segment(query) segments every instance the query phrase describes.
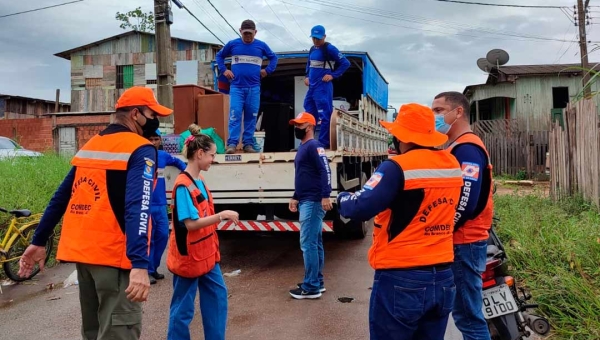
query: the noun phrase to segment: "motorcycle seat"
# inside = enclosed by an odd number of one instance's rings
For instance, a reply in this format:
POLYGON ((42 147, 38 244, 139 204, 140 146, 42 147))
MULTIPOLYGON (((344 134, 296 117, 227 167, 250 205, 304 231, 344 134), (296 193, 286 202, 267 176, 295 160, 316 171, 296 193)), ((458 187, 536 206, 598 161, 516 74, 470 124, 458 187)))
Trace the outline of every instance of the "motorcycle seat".
POLYGON ((502 252, 501 251, 496 245, 488 245, 487 248, 487 255, 488 257, 492 257, 502 252))

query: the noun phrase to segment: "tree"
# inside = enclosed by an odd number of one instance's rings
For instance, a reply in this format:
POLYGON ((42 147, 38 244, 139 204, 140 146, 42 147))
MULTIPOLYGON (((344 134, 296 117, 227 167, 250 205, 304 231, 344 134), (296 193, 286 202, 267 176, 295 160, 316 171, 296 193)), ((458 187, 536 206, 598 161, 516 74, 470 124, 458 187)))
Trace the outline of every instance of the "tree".
POLYGON ((151 32, 155 30, 154 15, 152 11, 145 13, 141 12, 141 7, 139 7, 134 10, 124 13, 116 12, 115 19, 122 22, 120 25, 121 28, 126 30, 126 29, 130 28, 137 31, 146 32, 151 32), (137 20, 137 23, 132 24, 131 21, 134 21, 137 20))

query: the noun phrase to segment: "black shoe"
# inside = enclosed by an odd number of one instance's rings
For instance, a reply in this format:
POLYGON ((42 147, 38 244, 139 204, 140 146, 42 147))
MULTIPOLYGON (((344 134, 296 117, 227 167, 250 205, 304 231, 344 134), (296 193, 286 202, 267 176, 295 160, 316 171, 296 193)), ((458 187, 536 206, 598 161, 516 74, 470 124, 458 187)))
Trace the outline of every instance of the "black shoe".
POLYGON ((161 280, 165 278, 165 276, 164 275, 157 272, 150 274, 151 276, 157 280, 161 280))
POLYGON ((157 282, 157 280, 151 275, 149 275, 149 280, 151 285, 154 284, 158 283, 157 282))
POLYGON ((290 294, 293 298, 298 299, 316 299, 321 297, 323 293, 319 292, 307 292, 300 288, 297 289, 291 290, 290 289, 290 294))
MULTIPOLYGON (((326 292, 326 288, 323 286, 321 286, 319 290, 319 292, 324 293, 322 292, 326 292)), ((302 284, 304 283, 298 283, 297 286, 300 289, 302 289, 302 284)))

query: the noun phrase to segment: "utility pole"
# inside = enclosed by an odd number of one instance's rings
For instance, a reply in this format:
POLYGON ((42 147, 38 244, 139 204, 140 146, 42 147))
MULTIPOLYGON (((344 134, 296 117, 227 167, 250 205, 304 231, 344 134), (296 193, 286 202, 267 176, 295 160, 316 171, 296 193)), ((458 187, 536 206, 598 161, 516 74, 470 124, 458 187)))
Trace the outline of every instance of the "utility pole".
MULTIPOLYGON (((157 98, 160 104, 173 109, 173 84, 174 80, 173 73, 170 25, 173 21, 173 17, 169 3, 169 0, 154 0, 156 52, 157 66, 157 98)), ((160 122, 174 124, 174 114, 164 118, 159 118, 160 122)))
MULTIPOLYGON (((577 8, 578 16, 577 14, 579 33, 579 38, 581 61, 581 65, 583 69, 582 73, 583 77, 582 81, 584 86, 588 85, 590 79, 589 65, 588 60, 587 38, 586 31, 586 10, 590 0, 586 0, 586 5, 585 7, 582 0, 577 0, 577 8)), ((584 89, 584 96, 586 99, 591 97, 591 89, 589 86, 584 89)))

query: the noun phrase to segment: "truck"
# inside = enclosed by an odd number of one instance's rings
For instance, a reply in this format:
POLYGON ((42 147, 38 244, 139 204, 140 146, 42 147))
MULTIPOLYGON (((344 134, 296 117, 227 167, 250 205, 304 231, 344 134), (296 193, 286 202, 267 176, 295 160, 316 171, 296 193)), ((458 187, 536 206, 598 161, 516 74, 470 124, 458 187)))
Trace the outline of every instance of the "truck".
MULTIPOLYGON (((261 81, 261 105, 256 129, 264 130, 264 148, 258 153, 217 154, 210 170, 203 175, 212 193, 216 211, 228 209, 240 212, 240 224, 235 224, 230 221, 222 221, 217 228, 222 231, 297 232, 301 229, 297 214, 289 211, 288 204, 294 193, 294 166, 295 150, 299 143, 294 139, 293 128, 287 122, 303 110, 303 103, 308 87, 304 85, 305 71, 309 51, 276 53, 279 59, 276 71, 261 81)), ((388 133, 378 122, 387 118, 388 110, 388 84, 367 52, 342 52, 352 65, 339 79, 334 80, 334 111, 331 116, 330 129, 331 149, 325 152, 330 163, 333 209, 326 213, 322 227, 324 233, 332 233, 343 238, 360 239, 366 236, 368 223, 345 219, 337 213, 336 198, 340 191, 354 192, 360 190, 381 162, 388 158, 388 133)), ((178 172, 175 168, 167 167, 164 174, 169 198, 178 172)), ((213 60, 212 67, 215 91, 222 91, 223 85, 219 86, 217 65, 213 60)), ((225 65, 230 65, 231 60, 227 59, 225 65)), ((180 160, 187 161, 179 155, 180 160)))

